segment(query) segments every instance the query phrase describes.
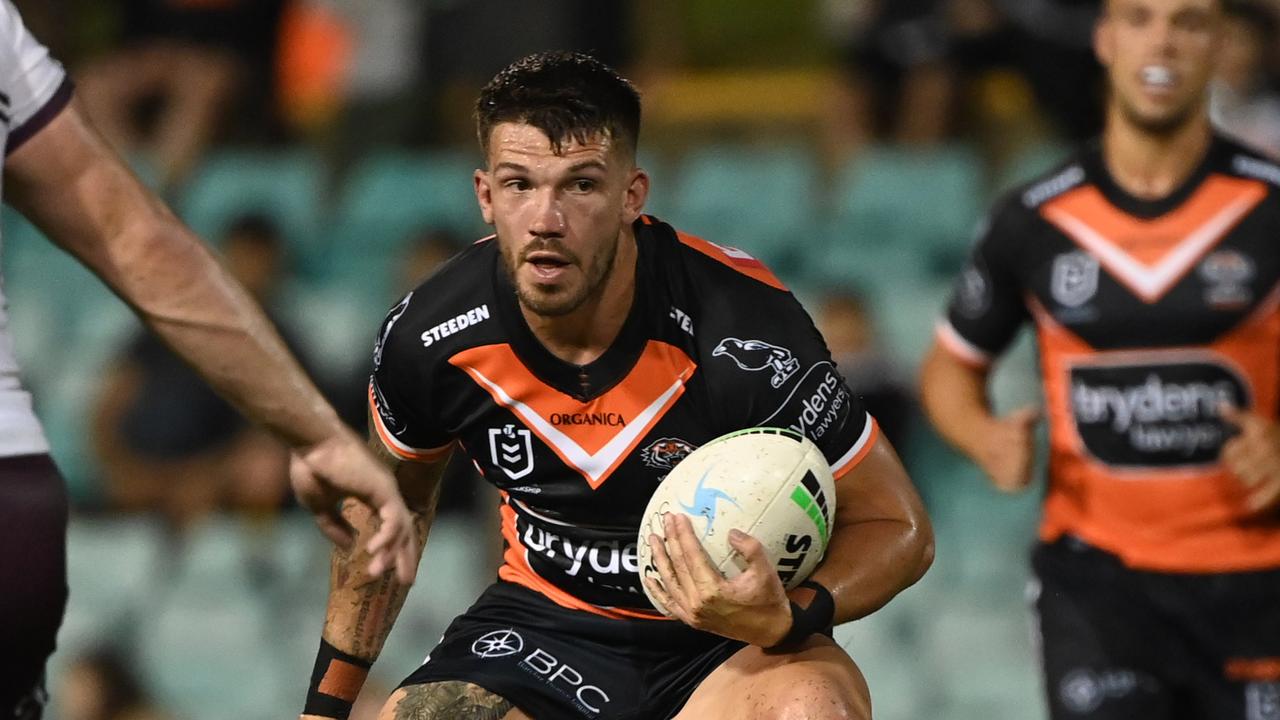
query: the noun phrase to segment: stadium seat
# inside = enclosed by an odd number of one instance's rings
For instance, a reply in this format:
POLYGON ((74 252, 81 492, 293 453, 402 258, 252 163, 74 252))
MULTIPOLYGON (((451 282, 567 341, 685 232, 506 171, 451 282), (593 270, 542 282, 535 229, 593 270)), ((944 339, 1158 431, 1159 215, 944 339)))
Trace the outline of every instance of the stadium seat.
POLYGON ((822 253, 814 253, 815 272, 822 276, 864 278, 892 285, 906 279, 928 279, 955 271, 968 249, 973 228, 981 213, 984 182, 982 167, 975 153, 965 146, 950 146, 934 149, 917 149, 877 146, 860 153, 838 174, 833 201, 833 220, 826 235, 822 253))
POLYGON ((196 171, 177 207, 183 220, 207 241, 216 245, 232 220, 242 214, 252 212, 264 213, 278 223, 289 247, 304 267, 311 257, 323 250, 323 238, 320 232, 324 216, 324 188, 323 167, 318 157, 307 151, 226 151, 210 156, 196 171))
POLYGON ((720 244, 739 248, 757 256, 782 276, 799 265, 799 259, 814 242, 813 229, 819 208, 817 203, 818 167, 809 149, 799 146, 781 146, 709 145, 693 150, 679 166, 671 203, 671 220, 677 228, 720 244))

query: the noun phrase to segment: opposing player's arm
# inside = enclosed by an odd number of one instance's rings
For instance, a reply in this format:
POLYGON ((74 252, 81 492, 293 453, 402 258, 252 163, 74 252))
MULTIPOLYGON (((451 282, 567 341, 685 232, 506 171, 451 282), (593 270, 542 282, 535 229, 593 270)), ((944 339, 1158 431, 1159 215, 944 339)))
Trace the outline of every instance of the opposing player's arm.
MULTIPOLYGON (((378 657, 411 587, 388 575, 373 575, 368 570, 368 557, 361 541, 348 548, 336 547, 332 550, 330 586, 321 649, 314 670, 303 719, 344 717, 360 691, 368 669, 378 657)), ((374 432, 369 443, 374 453, 393 470, 413 517, 415 561, 419 561, 435 514, 443 475, 449 456, 427 463, 406 461, 389 451, 374 432)), ((378 519, 365 505, 348 501, 342 508, 343 516, 361 540, 376 531, 378 519)))
MULTIPOLYGON (((934 555, 933 530, 924 507, 897 455, 887 440, 881 435, 858 464, 836 481, 836 512, 826 556, 810 579, 828 590, 834 602, 834 622, 838 624, 865 616, 883 606, 897 594, 920 579, 931 565, 934 555)), ((810 602, 814 590, 801 586, 791 591, 792 599, 804 606, 810 602)))
POLYGON ((376 506, 384 519, 383 533, 377 539, 377 566, 395 564, 407 582, 413 577, 405 557, 409 539, 409 517, 389 475, 366 452, 360 440, 345 427, 288 351, 260 309, 199 240, 119 160, 90 125, 74 100, 11 152, 4 163, 7 199, 46 234, 105 281, 163 340, 244 413, 290 443, 299 454, 292 474, 301 502, 318 515, 322 529, 338 543, 350 540, 335 511, 337 499, 350 493, 376 506))

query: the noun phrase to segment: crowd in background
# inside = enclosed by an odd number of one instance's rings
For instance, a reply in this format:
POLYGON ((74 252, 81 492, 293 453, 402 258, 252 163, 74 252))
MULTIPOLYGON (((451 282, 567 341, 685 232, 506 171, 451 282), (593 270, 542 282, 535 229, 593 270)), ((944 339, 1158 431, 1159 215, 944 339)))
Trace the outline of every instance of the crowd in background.
MULTIPOLYGON (((706 145, 732 141, 751 148, 803 147, 833 186, 843 169, 885 153, 897 163, 918 153, 941 158, 959 147, 976 157, 992 193, 1003 188, 1006 168, 1037 148, 1049 159, 1099 130, 1103 88, 1089 40, 1099 0, 653 0, 643 2, 452 0, 15 0, 30 26, 70 68, 85 107, 109 141, 178 208, 209 159, 229 148, 260 153, 307 152, 320 160, 319 205, 335 200, 368 157, 389 152, 455 152, 475 164, 469 105, 482 82, 519 55, 550 47, 588 50, 636 79, 648 102, 641 156, 671 168, 706 145)), ((84 517, 145 516, 174 539, 210 516, 232 515, 259 523, 290 514, 284 447, 248 427, 156 339, 119 332, 81 405, 92 462, 73 499, 84 517)), ((308 243, 282 219, 249 204, 223 219, 214 242, 237 277, 265 305, 353 427, 364 428, 368 354, 379 319, 376 309, 328 316, 318 305, 287 300, 298 278, 308 273, 308 243), (308 335, 325 322, 360 324, 340 348, 308 335)), ((799 261, 791 269, 840 368, 906 459, 935 515, 948 513, 938 458, 948 456, 917 417, 911 344, 884 342, 885 329, 900 324, 884 288, 833 275, 805 277, 799 261)), ((1280 154, 1280 0, 1234 3, 1228 43, 1212 92, 1212 113, 1219 126, 1272 154, 1280 154)), ((170 716, 153 705, 132 644, 94 635, 105 643, 63 660, 55 691, 67 720, 143 720, 170 716)), ((452 221, 401 228, 402 237, 376 245, 394 256, 370 262, 358 227, 337 250, 384 309, 469 240, 470 225, 452 221)), ((442 512, 487 530, 493 500, 466 463, 454 461, 442 512)), ((963 232, 933 256, 908 256, 900 262, 928 264, 939 283, 956 268, 969 241, 963 232)), ((681 208, 682 185, 674 173, 654 178, 659 208, 681 208)), ((470 178, 461 171, 447 180, 468 193, 470 178)), ((32 384, 66 382, 35 370, 32 384)), ((814 252, 792 237, 789 252, 814 252)), ((912 324, 922 348, 929 328, 912 324)), ((305 666, 282 669, 304 681, 305 666)), ((893 259, 893 247, 865 257, 893 259)), ((436 582, 428 566, 418 583, 436 582)), ((732 233, 711 240, 738 243, 732 233)))

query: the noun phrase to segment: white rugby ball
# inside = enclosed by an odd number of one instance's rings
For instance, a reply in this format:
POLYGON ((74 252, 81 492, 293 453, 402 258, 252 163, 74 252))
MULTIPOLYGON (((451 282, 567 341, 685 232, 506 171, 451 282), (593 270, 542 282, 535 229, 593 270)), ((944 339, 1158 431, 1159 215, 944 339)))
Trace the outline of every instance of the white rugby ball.
MULTIPOLYGON (((760 540, 787 590, 806 579, 824 556, 835 513, 835 489, 830 467, 821 451, 808 438, 787 429, 754 428, 724 435, 700 447, 678 463, 660 484, 650 500, 641 521, 638 542, 641 575, 661 582, 648 542, 651 533, 664 538, 663 517, 664 513, 686 513, 710 560, 727 577, 735 577, 747 566, 728 542, 730 529, 737 528, 760 540)), ((645 586, 645 592, 658 610, 666 611, 645 586)))

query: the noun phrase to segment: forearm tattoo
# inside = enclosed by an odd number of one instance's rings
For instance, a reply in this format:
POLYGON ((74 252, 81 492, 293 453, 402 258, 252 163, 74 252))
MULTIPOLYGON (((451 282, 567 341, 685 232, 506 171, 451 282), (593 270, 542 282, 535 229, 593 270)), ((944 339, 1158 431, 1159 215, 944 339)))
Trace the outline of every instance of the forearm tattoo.
POLYGON ((394 720, 501 720, 513 707, 512 703, 475 685, 459 681, 446 681, 406 687, 406 696, 398 701, 394 711, 394 720))

